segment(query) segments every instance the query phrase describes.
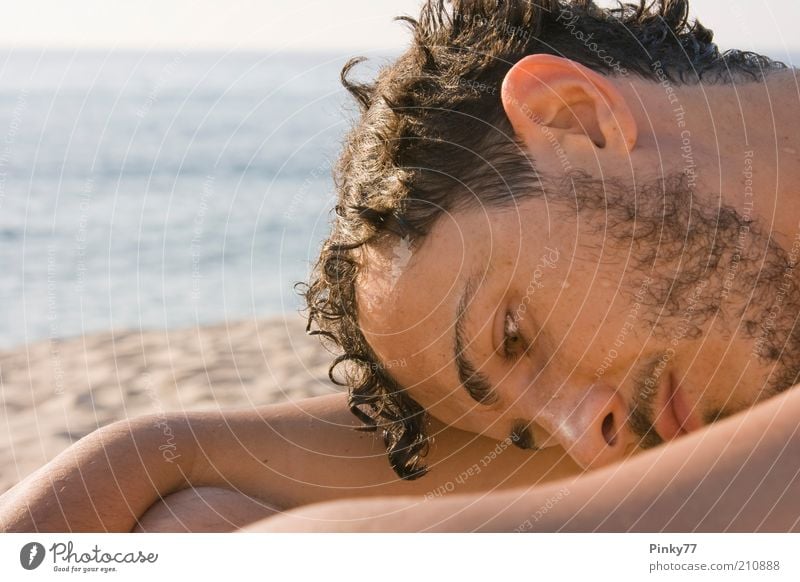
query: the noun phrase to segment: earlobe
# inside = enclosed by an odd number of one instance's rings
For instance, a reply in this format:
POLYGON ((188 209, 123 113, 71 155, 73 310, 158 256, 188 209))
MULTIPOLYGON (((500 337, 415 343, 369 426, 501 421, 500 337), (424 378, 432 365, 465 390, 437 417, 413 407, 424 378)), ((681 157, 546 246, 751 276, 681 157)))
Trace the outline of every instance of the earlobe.
POLYGON ((571 60, 550 55, 529 55, 514 65, 504 79, 501 92, 503 107, 517 135, 534 151, 552 146, 554 136, 564 148, 602 149, 610 148, 619 153, 631 152, 637 142, 637 125, 624 97, 609 79, 571 60))

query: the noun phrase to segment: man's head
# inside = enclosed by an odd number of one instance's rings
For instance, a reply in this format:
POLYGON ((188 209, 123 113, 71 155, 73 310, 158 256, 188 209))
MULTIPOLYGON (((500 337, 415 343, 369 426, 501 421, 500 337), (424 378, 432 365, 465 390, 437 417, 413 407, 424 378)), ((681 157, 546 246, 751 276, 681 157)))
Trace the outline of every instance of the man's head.
POLYGON ((709 30, 688 22, 686 1, 666 1, 651 9, 631 5, 607 11, 588 3, 550 1, 470 1, 426 4, 418 21, 412 21, 413 46, 368 86, 346 80, 353 62, 342 72, 345 85, 360 103, 361 117, 348 136, 337 170, 336 219, 307 291, 310 324, 342 351, 331 370, 343 363, 353 411, 367 423, 384 429, 390 462, 399 475, 410 479, 424 472, 426 412, 451 426, 537 448, 560 445, 583 467, 604 464, 731 414, 795 383, 800 364, 793 323, 800 306, 794 274, 800 243, 793 244, 800 214, 783 198, 797 180, 797 152, 783 135, 798 110, 768 107, 775 92, 790 92, 793 80, 781 66, 753 53, 718 52, 709 30))

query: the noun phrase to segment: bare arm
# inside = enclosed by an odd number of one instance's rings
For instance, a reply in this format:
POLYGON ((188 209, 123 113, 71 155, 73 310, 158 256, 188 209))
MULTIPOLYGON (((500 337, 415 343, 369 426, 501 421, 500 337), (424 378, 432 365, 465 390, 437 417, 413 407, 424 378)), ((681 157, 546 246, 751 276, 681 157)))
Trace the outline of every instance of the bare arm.
MULTIPOLYGON (((164 432, 149 416, 133 420, 114 423, 85 437, 0 497, 0 530, 7 532, 22 531, 130 531, 136 520, 159 496, 177 491, 187 486, 194 462, 193 448, 185 446, 164 457, 164 432)), ((177 416, 169 419, 169 427, 176 441, 184 443, 187 429, 186 419, 177 416)))
MULTIPOLYGON (((347 449, 350 437, 357 441, 349 444, 362 452, 367 439, 349 428, 352 423, 341 394, 293 405, 287 404, 239 412, 154 415, 114 423, 87 436, 0 497, 0 531, 129 531, 155 502, 191 487, 230 489, 254 499, 268 499, 272 507, 295 507, 307 498, 319 500, 332 498, 317 494, 301 482, 287 487, 293 476, 294 465, 305 466, 316 451, 347 449), (322 447, 316 441, 328 443, 322 447)), ((298 470, 296 476, 302 478, 314 477, 312 473, 298 470)))
POLYGON ((554 449, 535 455, 509 447, 496 456, 497 442, 432 423, 428 428, 435 441, 427 460, 432 472, 424 478, 409 482, 399 480, 389 466, 380 433, 352 430, 360 424, 347 409, 344 394, 328 396, 244 411, 180 414, 116 423, 85 438, 0 498, 0 528, 4 531, 130 531, 152 506, 159 518, 160 527, 170 531, 193 527, 174 513, 182 507, 195 518, 199 508, 215 523, 214 529, 240 523, 235 514, 238 508, 255 520, 272 512, 335 499, 388 495, 415 495, 422 499, 432 491, 471 492, 558 478, 576 469, 562 451, 554 449), (457 478, 474 465, 481 469, 460 482, 457 478), (203 494, 189 492, 173 495, 190 487, 203 488, 203 494), (231 503, 237 498, 243 501, 249 509, 231 503), (164 497, 175 503, 164 508, 164 497), (174 528, 167 523, 175 515, 174 528), (480 462, 491 457, 490 465, 480 462))
POLYGON ((650 531, 800 531, 800 390, 792 390, 733 417, 625 462, 572 479, 537 487, 479 495, 463 495, 425 502, 409 497, 329 503, 301 508, 250 526, 249 531, 650 531))

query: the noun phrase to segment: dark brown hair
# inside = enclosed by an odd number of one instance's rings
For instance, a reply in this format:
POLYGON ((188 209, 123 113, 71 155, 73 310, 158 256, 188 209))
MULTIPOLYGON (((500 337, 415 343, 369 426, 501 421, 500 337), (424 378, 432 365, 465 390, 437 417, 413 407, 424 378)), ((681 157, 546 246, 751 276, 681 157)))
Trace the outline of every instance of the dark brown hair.
POLYGON ((732 50, 720 54, 709 29, 688 19, 688 0, 662 0, 648 4, 622 4, 610 9, 599 8, 589 0, 464 0, 450 2, 427 0, 418 18, 399 17, 412 28, 412 44, 397 60, 382 69, 374 81, 366 84, 350 80, 351 70, 362 59, 352 59, 342 70, 342 83, 359 105, 360 115, 345 140, 335 172, 337 200, 331 234, 324 244, 309 283, 301 289, 308 306, 308 332, 322 336, 338 354, 328 372, 333 381, 349 388, 349 405, 368 430, 382 429, 391 467, 404 479, 414 479, 426 471, 422 461, 427 449, 424 410, 398 385, 376 357, 358 326, 355 286, 359 268, 356 249, 392 236, 409 237, 413 245, 426 235, 442 213, 473 205, 492 206, 511 204, 536 192, 538 177, 533 164, 515 139, 500 102, 500 85, 509 68, 526 55, 544 53, 566 57, 605 75, 635 75, 648 80, 678 83, 729 82, 737 78, 759 80, 765 71, 785 66, 755 53, 732 50))

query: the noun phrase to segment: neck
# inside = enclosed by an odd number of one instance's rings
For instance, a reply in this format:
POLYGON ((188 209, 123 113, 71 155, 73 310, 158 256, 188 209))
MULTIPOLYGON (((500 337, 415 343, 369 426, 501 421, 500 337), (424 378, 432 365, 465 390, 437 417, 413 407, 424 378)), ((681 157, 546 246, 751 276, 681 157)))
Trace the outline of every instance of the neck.
POLYGON ((699 195, 713 198, 709 202, 733 207, 741 215, 759 221, 765 232, 770 232, 785 249, 800 232, 800 203, 796 194, 800 186, 800 95, 794 69, 770 73, 762 82, 740 81, 735 84, 678 86, 633 80, 625 90, 630 94, 629 103, 639 104, 633 111, 639 127, 639 139, 632 156, 636 168, 644 168, 652 181, 654 168, 663 168, 664 173, 685 172, 688 182, 699 195))

